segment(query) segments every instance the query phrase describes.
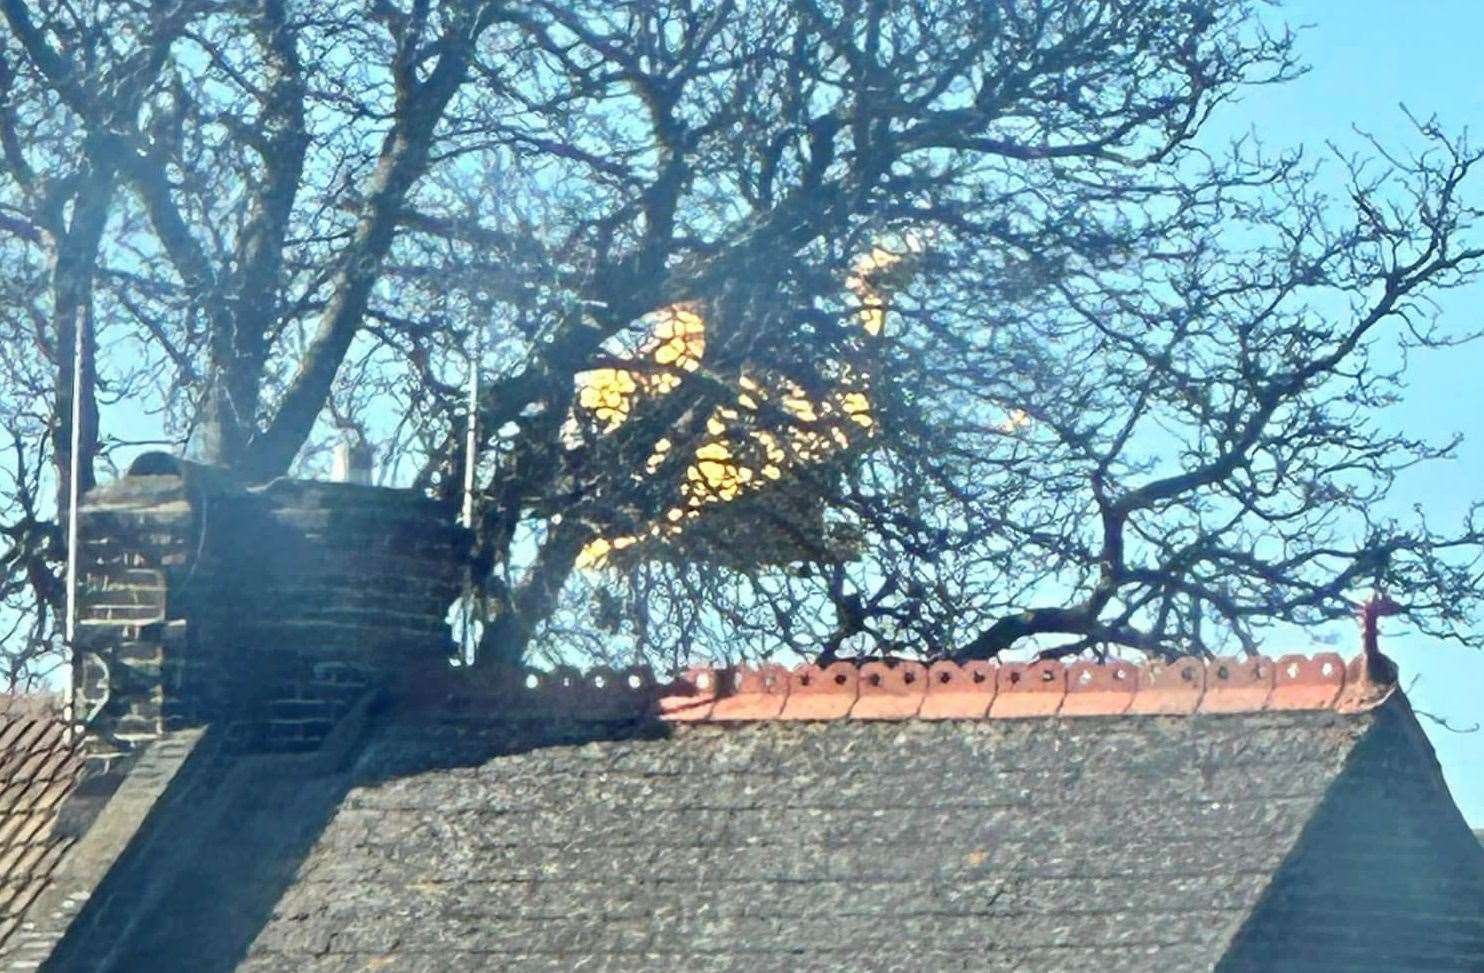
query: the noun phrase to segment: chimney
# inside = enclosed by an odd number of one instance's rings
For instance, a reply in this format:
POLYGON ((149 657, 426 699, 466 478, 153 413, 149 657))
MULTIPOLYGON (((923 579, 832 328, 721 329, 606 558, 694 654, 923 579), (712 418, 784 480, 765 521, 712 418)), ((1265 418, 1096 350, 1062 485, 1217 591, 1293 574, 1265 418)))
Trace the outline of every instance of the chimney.
POLYGON ((357 434, 351 434, 337 443, 334 449, 332 461, 332 481, 362 485, 370 485, 372 481, 373 465, 373 451, 357 434))
POLYGON ((122 479, 89 492, 80 509, 82 579, 74 677, 75 709, 87 725, 90 749, 97 758, 121 755, 169 730, 210 723, 225 727, 234 745, 246 750, 311 750, 362 694, 443 669, 453 650, 445 615, 459 593, 468 534, 455 524, 455 509, 412 492, 351 484, 279 479, 260 487, 244 487, 222 470, 150 453, 137 460, 122 479))

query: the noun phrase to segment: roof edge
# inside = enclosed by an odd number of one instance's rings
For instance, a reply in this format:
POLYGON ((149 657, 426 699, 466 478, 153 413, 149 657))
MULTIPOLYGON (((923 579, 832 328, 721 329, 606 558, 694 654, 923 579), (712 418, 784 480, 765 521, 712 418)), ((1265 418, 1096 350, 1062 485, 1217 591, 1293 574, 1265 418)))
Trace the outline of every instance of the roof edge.
POLYGON ((142 854, 137 847, 148 834, 159 806, 198 750, 205 731, 195 728, 177 731, 150 744, 133 757, 75 790, 59 812, 59 819, 69 819, 68 830, 78 832, 45 889, 28 910, 27 920, 7 944, 6 960, 16 969, 41 967, 88 916, 99 891, 124 859, 142 854))
POLYGON ((506 717, 551 717, 604 720, 650 717, 667 722, 733 722, 817 720, 940 720, 1244 713, 1298 710, 1361 713, 1375 708, 1399 692, 1394 683, 1378 684, 1367 678, 1363 655, 1347 663, 1335 652, 1311 656, 1183 658, 1137 664, 1127 661, 949 662, 836 662, 828 665, 695 667, 668 681, 659 681, 646 667, 534 670, 499 676, 466 669, 452 670, 409 691, 412 700, 489 708, 506 717))

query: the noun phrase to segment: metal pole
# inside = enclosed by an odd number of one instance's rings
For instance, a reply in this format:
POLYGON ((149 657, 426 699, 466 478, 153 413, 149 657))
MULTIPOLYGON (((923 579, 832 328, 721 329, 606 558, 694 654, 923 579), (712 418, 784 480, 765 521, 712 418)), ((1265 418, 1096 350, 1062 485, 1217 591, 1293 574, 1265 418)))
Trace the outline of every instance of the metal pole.
POLYGON ((85 302, 75 317, 71 399, 68 523, 68 545, 65 636, 69 652, 75 649, 77 618, 79 544, 80 458, 82 432, 83 372, 85 329, 89 319, 85 302))
MULTIPOLYGON (((464 526, 472 532, 475 528, 475 490, 476 486, 479 380, 479 373, 482 354, 482 340, 483 326, 479 325, 473 337, 473 348, 469 355, 468 391, 465 462, 461 519, 464 526)), ((473 665, 475 652, 472 628, 472 616, 476 607, 476 588, 472 566, 465 565, 465 592, 462 616, 461 647, 466 665, 473 665)))
POLYGON ((474 526, 475 506, 474 500, 477 462, 477 433, 478 425, 477 412, 479 392, 479 366, 482 353, 481 328, 475 333, 474 348, 469 358, 468 392, 465 467, 464 474, 462 519, 464 526, 472 530, 474 526))

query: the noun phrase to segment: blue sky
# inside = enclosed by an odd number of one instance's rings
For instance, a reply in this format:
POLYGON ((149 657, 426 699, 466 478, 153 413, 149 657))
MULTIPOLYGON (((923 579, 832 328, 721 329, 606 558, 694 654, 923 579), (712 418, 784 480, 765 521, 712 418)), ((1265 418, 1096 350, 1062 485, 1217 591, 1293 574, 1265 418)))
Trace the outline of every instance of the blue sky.
MULTIPOLYGON (((1479 78, 1479 38, 1484 35, 1484 4, 1474 0, 1426 0, 1417 4, 1391 0, 1291 0, 1279 14, 1294 25, 1310 25, 1300 34, 1300 51, 1312 71, 1293 84, 1249 93, 1220 119, 1224 127, 1254 128, 1269 146, 1305 144, 1318 149, 1328 139, 1343 146, 1360 147, 1352 126, 1358 125, 1390 145, 1416 144, 1400 105, 1423 117, 1435 114, 1447 131, 1469 130, 1476 144, 1484 142, 1484 87, 1479 78)), ((1466 438, 1456 460, 1417 470, 1399 483, 1395 496, 1399 514, 1416 502, 1441 523, 1456 522, 1471 501, 1484 495, 1484 342, 1417 357, 1413 361, 1406 398, 1391 417, 1410 432, 1463 433, 1466 438)), ((1484 652, 1419 637, 1394 626, 1383 630, 1383 647, 1400 665, 1414 707, 1466 728, 1484 720, 1484 652)), ((1423 719, 1452 790, 1471 826, 1484 828, 1484 731, 1455 734, 1423 719)), ((1464 329, 1484 325, 1484 280, 1444 296, 1441 304, 1445 319, 1464 329)), ((1484 205, 1484 177, 1475 185, 1475 202, 1484 205)), ((1270 654, 1315 647, 1273 645, 1270 654)), ((1348 657, 1357 648, 1357 642, 1340 646, 1348 657)))
MULTIPOLYGON (((1484 3, 1479 0, 1425 0, 1419 4, 1391 0, 1292 0, 1277 14, 1296 26, 1308 24, 1298 43, 1311 72, 1292 84, 1249 92, 1213 120, 1214 136, 1254 128, 1269 147, 1304 144, 1321 151, 1326 140, 1359 149, 1356 124, 1390 145, 1416 144, 1400 105, 1423 117, 1436 114, 1446 130, 1472 129, 1477 142, 1484 142, 1484 86, 1478 79, 1478 38, 1484 35, 1484 3)), ((1471 500, 1484 497, 1484 342, 1414 358, 1406 397, 1389 418, 1412 433, 1431 431, 1441 439, 1457 431, 1466 437, 1456 460, 1416 470, 1400 483, 1394 496, 1398 515, 1418 503, 1440 524, 1457 521, 1471 500)), ((1465 728, 1484 721, 1484 652, 1409 634, 1394 623, 1383 635, 1383 647, 1398 662, 1415 708, 1465 728)), ((1474 733, 1454 733, 1423 719, 1454 794, 1472 826, 1484 828, 1484 729, 1474 733)), ((1465 329, 1484 325, 1483 281, 1443 296, 1446 319, 1465 329)), ((1267 645, 1269 655, 1339 649, 1349 656, 1358 649, 1358 633, 1342 633, 1340 645, 1311 644, 1310 636, 1298 632, 1293 643, 1267 645)), ((1476 200, 1484 204, 1484 174, 1476 180, 1476 200)))

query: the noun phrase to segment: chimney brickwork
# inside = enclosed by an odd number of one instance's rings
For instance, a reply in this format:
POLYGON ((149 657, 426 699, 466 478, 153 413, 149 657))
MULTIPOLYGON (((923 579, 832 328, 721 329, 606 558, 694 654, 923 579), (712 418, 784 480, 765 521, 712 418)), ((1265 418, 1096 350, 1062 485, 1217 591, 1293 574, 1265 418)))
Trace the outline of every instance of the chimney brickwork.
POLYGON ((80 510, 83 566, 74 685, 78 713, 88 724, 93 752, 100 757, 121 754, 169 730, 220 722, 243 750, 311 750, 363 693, 444 669, 452 649, 445 617, 459 590, 468 534, 454 523, 452 510, 412 492, 356 485, 280 479, 260 488, 242 488, 218 471, 155 455, 137 462, 126 477, 91 492, 80 510))

